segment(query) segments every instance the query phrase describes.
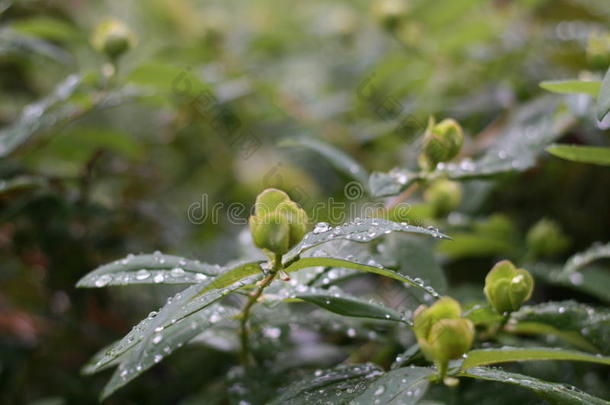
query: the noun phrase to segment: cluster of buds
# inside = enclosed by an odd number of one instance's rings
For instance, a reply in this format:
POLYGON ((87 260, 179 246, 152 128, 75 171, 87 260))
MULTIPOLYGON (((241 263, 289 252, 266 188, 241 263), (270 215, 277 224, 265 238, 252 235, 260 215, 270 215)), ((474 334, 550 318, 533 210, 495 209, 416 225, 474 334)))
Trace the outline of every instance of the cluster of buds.
POLYGON ((307 215, 303 209, 296 203, 283 191, 271 188, 265 190, 258 195, 254 209, 254 215, 250 216, 249 221, 249 225, 253 240, 255 245, 263 250, 271 257, 284 254, 301 240, 306 232, 308 219, 307 215))
POLYGON ((452 119, 446 119, 436 124, 434 118, 430 117, 425 133, 423 141, 423 150, 418 159, 420 166, 427 170, 432 170, 436 167, 438 163, 448 161, 454 158, 460 151, 463 145, 464 137, 462 129, 458 122, 452 119))
POLYGON ((458 359, 471 348, 474 337, 474 325, 470 320, 462 317, 462 308, 457 301, 449 297, 444 297, 429 307, 422 305, 414 312, 414 330, 420 349, 427 359, 436 363, 442 378, 446 373, 449 360, 458 359))
POLYGON ((488 301, 495 310, 502 314, 515 311, 520 308, 522 304, 530 298, 534 287, 534 280, 530 273, 526 270, 516 268, 513 263, 507 260, 504 260, 497 263, 487 275, 485 279, 485 284, 484 291, 488 301))

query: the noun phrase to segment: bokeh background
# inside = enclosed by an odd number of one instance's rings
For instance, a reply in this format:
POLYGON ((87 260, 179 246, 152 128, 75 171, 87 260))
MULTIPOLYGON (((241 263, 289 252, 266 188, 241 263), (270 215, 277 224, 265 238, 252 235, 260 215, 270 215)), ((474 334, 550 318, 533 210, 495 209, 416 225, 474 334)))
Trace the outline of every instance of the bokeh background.
MULTIPOLYGON (((508 113, 536 99, 565 100, 538 87, 542 80, 571 78, 600 79, 610 62, 610 2, 598 0, 446 0, 346 1, 238 0, 62 1, 0 1, 0 8, 0 175, 0 404, 94 404, 108 374, 81 377, 79 370, 96 351, 125 334, 135 322, 164 303, 172 287, 133 287, 78 291, 73 285, 89 270, 130 253, 161 251, 222 264, 244 253, 240 239, 248 213, 229 210, 234 201, 248 207, 263 187, 283 187, 309 211, 319 200, 354 201, 343 189, 351 179, 311 149, 284 141, 295 136, 329 144, 349 154, 366 169, 384 171, 415 160, 417 141, 430 115, 457 118, 467 134, 465 154, 475 154, 492 142, 508 113), (137 42, 114 66, 89 41, 96 26, 106 18, 120 19, 132 32, 137 42), (199 208, 219 204, 218 220, 209 220, 199 208)), ((536 168, 492 182, 471 182, 459 212, 489 225, 504 242, 482 252, 469 247, 441 253, 446 274, 458 294, 468 295, 497 257, 516 255, 526 231, 541 218, 553 219, 570 239, 555 258, 558 262, 595 241, 610 239, 610 169, 568 162, 546 155, 536 168)), ((235 353, 200 343, 184 348, 106 401, 115 404, 225 403, 225 376, 236 360, 235 353)), ((580 123, 563 136, 567 142, 608 145, 610 122, 596 122, 590 96, 574 95, 564 101, 580 123)), ((598 304, 596 297, 557 287, 541 287, 538 299, 576 298, 598 304)), ((608 388, 596 373, 580 386, 607 399, 608 388)), ((436 223, 422 203, 416 219, 425 225, 436 223)), ((555 370, 557 380, 577 378, 581 371, 555 370)), ((417 205, 422 197, 416 193, 408 200, 417 205)), ((362 358, 368 358, 368 346, 361 344, 362 358)), ((362 201, 377 201, 363 193, 362 201)))

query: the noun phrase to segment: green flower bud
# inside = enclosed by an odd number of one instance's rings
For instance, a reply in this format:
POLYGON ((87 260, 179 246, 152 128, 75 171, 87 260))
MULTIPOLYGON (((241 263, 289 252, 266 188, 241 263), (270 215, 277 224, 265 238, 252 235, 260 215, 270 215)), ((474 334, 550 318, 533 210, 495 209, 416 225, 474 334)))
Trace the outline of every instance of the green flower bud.
POLYGON ((390 30, 397 28, 401 21, 408 13, 410 6, 408 0, 376 0, 373 4, 373 13, 379 20, 384 27, 390 30))
POLYGON ((284 254, 301 240, 306 232, 308 219, 305 211, 289 198, 287 194, 280 190, 274 189, 265 189, 257 198, 255 205, 254 215, 250 216, 249 224, 254 243, 258 247, 265 250, 272 256, 276 254, 284 254))
POLYGON ((516 311, 527 300, 531 297, 534 285, 534 280, 530 273, 526 270, 517 268, 507 259, 497 263, 487 275, 485 281, 484 291, 487 298, 492 307, 499 313, 503 313, 516 311))
POLYGON ((564 251, 570 244, 569 238, 563 233, 558 223, 548 219, 543 218, 530 228, 526 236, 527 246, 530 251, 535 257, 546 256, 550 256, 564 251))
POLYGON ((118 20, 110 19, 99 24, 95 29, 91 40, 94 47, 99 51, 107 55, 110 59, 115 60, 125 52, 135 45, 135 37, 129 28, 124 24, 118 20))
POLYGON ((593 67, 606 68, 610 62, 610 32, 592 32, 588 39, 586 50, 586 57, 593 67))
POLYGON ((454 119, 446 119, 437 124, 431 116, 430 118, 425 133, 423 141, 423 151, 419 157, 419 162, 421 167, 428 170, 434 169, 438 163, 448 161, 452 159, 458 154, 462 147, 464 138, 461 126, 454 119))
POLYGON ((433 205, 436 215, 441 216, 445 215, 452 211, 460 204, 462 197, 462 188, 460 183, 444 179, 441 179, 436 181, 424 191, 424 200, 432 205, 433 205))
POLYGON ((474 338, 474 324, 469 320, 461 316, 462 310, 460 304, 451 297, 443 297, 430 307, 423 305, 418 308, 414 315, 414 324, 413 328, 420 348, 426 357, 431 361, 436 362, 443 377, 449 360, 459 358, 470 349, 474 338))

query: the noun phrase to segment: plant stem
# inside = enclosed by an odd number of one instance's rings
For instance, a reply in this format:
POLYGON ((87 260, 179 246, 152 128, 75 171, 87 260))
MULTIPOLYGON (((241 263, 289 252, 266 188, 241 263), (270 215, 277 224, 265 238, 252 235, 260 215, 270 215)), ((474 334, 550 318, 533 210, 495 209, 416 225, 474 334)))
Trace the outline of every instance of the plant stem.
POLYGON ((251 292, 240 316, 240 328, 241 350, 241 359, 244 366, 248 366, 250 363, 250 353, 248 323, 252 307, 258 300, 267 286, 273 281, 277 274, 282 268, 282 259, 281 255, 276 254, 274 259, 272 268, 269 273, 259 282, 257 288, 251 292))

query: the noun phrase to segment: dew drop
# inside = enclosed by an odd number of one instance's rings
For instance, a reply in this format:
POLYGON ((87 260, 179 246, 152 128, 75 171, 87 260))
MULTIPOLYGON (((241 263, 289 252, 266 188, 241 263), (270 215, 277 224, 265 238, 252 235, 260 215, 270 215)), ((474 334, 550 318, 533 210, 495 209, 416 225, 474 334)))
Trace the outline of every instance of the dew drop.
POLYGON ((316 224, 313 231, 314 234, 318 234, 326 232, 330 230, 331 228, 331 226, 326 222, 320 222, 316 224))
POLYGON ((140 269, 136 274, 136 279, 139 280, 144 280, 151 276, 149 271, 145 269, 140 269))
POLYGON ((107 285, 112 281, 112 277, 109 275, 103 275, 98 278, 97 279, 94 284, 95 284, 96 287, 103 287, 107 285))

